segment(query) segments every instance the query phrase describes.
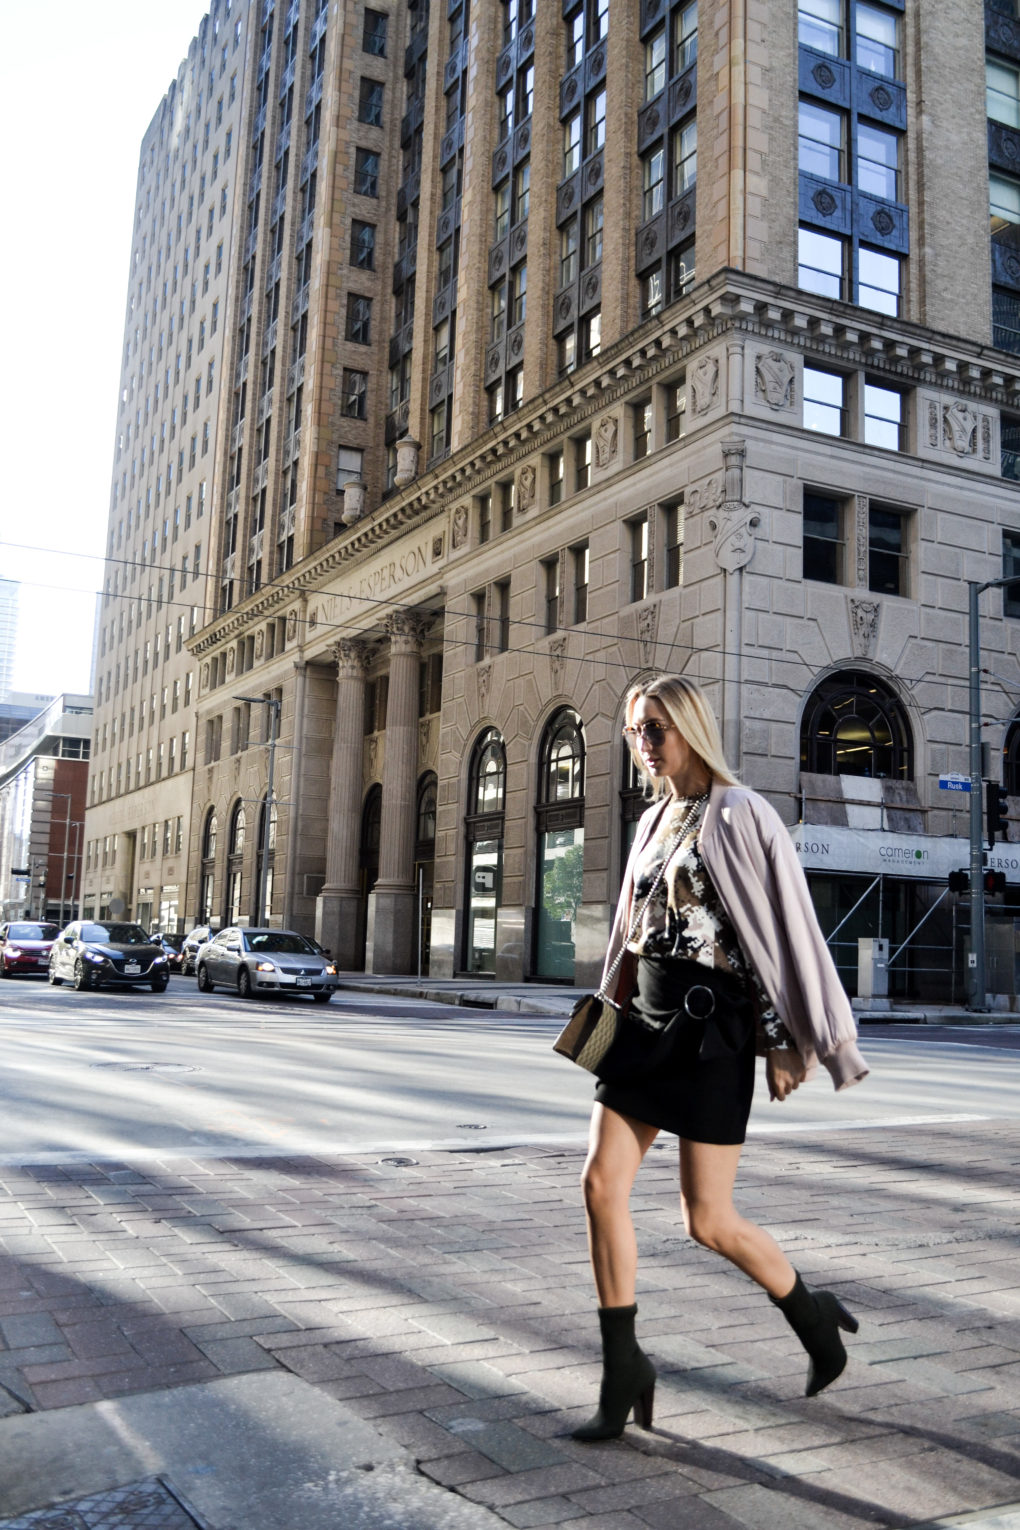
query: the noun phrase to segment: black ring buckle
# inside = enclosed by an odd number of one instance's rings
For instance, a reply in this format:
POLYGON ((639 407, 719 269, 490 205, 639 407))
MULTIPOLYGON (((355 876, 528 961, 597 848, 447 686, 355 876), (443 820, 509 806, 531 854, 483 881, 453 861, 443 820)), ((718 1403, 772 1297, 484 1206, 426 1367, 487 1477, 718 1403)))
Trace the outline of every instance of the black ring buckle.
POLYGON ((684 996, 683 1007, 688 1016, 693 1019, 706 1020, 714 1014, 716 1007, 716 997, 714 991, 706 985, 696 984, 691 987, 684 996), (695 1002, 692 1006, 692 998, 695 1002))

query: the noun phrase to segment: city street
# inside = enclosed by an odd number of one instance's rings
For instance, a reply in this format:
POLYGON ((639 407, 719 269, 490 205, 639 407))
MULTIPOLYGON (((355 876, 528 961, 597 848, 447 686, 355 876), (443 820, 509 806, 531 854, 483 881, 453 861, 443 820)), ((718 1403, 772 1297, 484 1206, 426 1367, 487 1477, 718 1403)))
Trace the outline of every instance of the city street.
POLYGON ((549 1050, 560 1020, 348 992, 326 1007, 199 996, 192 981, 175 977, 167 994, 85 993, 14 981, 1 984, 0 1249, 0 1526, 28 1530, 72 1524, 146 1525, 158 1499, 168 1527, 449 1530, 565 1524, 596 1530, 856 1530, 870 1525, 1015 1530, 1020 1526, 1020 1283, 1016 1255, 1020 1029, 1013 1027, 866 1028, 861 1043, 874 1071, 863 1086, 837 1096, 820 1077, 783 1107, 769 1106, 762 1080, 738 1183, 740 1209, 772 1228, 810 1283, 832 1287, 860 1318, 846 1374, 818 1399, 803 1398, 806 1360, 778 1314, 744 1277, 683 1235, 671 1144, 651 1152, 635 1189, 641 1335, 659 1370, 654 1430, 595 1447, 568 1438, 598 1393, 598 1342, 578 1187, 590 1082, 549 1050), (79 1518, 25 1516, 52 1503, 75 1504, 79 1518))
MULTIPOLYGON (((488 1145, 584 1141, 591 1096, 590 1078, 550 1051, 562 1019, 546 1016, 503 1014, 362 993, 341 993, 324 1009, 304 999, 244 1001, 227 993, 200 996, 192 979, 175 976, 166 995, 130 990, 79 993, 31 979, 0 984, 0 1020, 4 1065, 0 1081, 0 1161, 19 1162, 169 1154, 317 1153, 457 1147, 482 1140, 488 1145)), ((771 1104, 760 1078, 752 1124, 753 1134, 950 1120, 1014 1118, 1020 1091, 1020 1027, 877 1027, 866 1027, 861 1044, 874 1071, 864 1085, 836 1095, 822 1072, 784 1105, 771 1104)))

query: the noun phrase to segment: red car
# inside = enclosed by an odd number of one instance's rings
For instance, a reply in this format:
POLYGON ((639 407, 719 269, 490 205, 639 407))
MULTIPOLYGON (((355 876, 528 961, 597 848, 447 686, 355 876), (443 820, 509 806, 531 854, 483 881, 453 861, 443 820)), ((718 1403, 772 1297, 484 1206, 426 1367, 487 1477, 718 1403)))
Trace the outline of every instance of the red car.
POLYGON ((21 921, 0 924, 0 979, 17 975, 47 976, 51 946, 59 933, 59 927, 56 923, 21 921))

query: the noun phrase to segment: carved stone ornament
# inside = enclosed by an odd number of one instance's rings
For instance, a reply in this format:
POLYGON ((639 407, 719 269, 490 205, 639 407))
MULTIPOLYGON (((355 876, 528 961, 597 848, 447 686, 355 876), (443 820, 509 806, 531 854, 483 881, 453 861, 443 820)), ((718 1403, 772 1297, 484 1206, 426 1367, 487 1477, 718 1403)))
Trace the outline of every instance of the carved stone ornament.
POLYGON ((836 82, 836 75, 832 68, 826 63, 820 61, 812 68, 812 75, 817 85, 824 90, 830 90, 836 82))
POLYGON ((441 534, 433 537, 432 542, 432 557, 433 561, 438 561, 442 559, 444 548, 444 536, 441 534))
POLYGON ((939 410, 937 402, 933 400, 928 403, 928 445, 933 448, 938 448, 940 444, 939 410))
POLYGON ((988 415, 982 415, 981 420, 981 454, 984 460, 991 461, 991 422, 988 415))
POLYGON ((747 505, 727 506, 722 510, 714 512, 708 516, 708 525, 714 536, 713 549, 717 564, 725 571, 732 573, 746 566, 753 556, 755 538, 754 533, 760 522, 760 515, 747 505))
POLYGON ((656 645, 659 610, 659 604, 658 602, 642 607, 638 613, 638 635, 642 656, 642 663, 646 666, 651 666, 654 661, 654 653, 656 645))
POLYGON ((550 662, 553 691, 559 691, 562 687, 564 662, 567 639, 565 634, 553 639, 550 643, 550 662))
POLYGON ((865 495, 856 495, 855 500, 856 583, 860 586, 867 587, 869 570, 869 497, 865 495))
POLYGON ((392 653, 420 653, 422 643, 434 619, 433 613, 410 610, 394 611, 384 619, 383 626, 390 640, 392 653))
POLYGON ((318 620, 318 613, 317 608, 312 608, 309 613, 307 626, 310 631, 317 626, 318 620))
POLYGON ((226 667, 228 676, 234 675, 236 651, 232 648, 228 650, 226 667))
POLYGON ((876 601, 852 597, 849 602, 850 608, 852 641, 854 656, 861 658, 869 658, 873 656, 877 633, 880 610, 880 603, 876 601))
POLYGON ((769 408, 776 411, 792 407, 794 402, 794 390, 795 368, 790 359, 778 350, 757 354, 755 360, 755 384, 756 394, 764 399, 769 408))
POLYGON ((287 642, 291 642, 295 639, 297 627, 297 613, 294 608, 287 615, 286 636, 287 642))
POLYGON ((377 736, 370 736, 367 745, 367 776, 369 780, 374 780, 378 772, 379 744, 377 736))
POLYGON ((452 528, 452 545, 455 550, 464 545, 467 541, 469 525, 469 512, 467 504, 461 504, 456 507, 453 513, 452 528))
POLYGON ((491 664, 488 660, 476 666, 479 711, 485 713, 488 708, 488 699, 491 676, 491 664))
POLYGON ((977 411, 964 401, 958 400, 943 408, 944 443, 960 456, 976 454, 978 417, 977 411))
POLYGON ((824 217, 830 217, 837 211, 838 203, 834 195, 828 190, 824 188, 817 188, 812 197, 812 202, 819 214, 824 217))
POLYGON ((259 629, 255 635, 254 654, 256 661, 261 660, 264 651, 265 635, 264 629, 259 629))
POLYGON ((419 720, 419 756, 423 761, 428 755, 431 736, 432 722, 432 717, 427 717, 419 720))
POLYGON ((394 480, 396 487, 401 488, 410 483, 417 475, 420 444, 410 436, 405 436, 396 442, 397 468, 394 480))
POLYGON ((332 651, 337 667, 337 678, 352 679, 363 679, 370 659, 371 645, 362 639, 350 638, 343 638, 334 643, 332 651))
POLYGON ((720 478, 712 478, 704 486, 694 487, 687 493, 687 506, 691 514, 718 509, 724 503, 724 496, 722 484, 720 478))
POLYGON ((526 513, 533 505, 536 497, 537 481, 536 471, 533 465, 529 463, 523 466, 518 477, 516 489, 516 508, 521 513, 526 513))
POLYGON ((706 414, 718 396, 719 384, 719 362, 716 356, 701 357, 689 373, 689 388, 693 415, 706 414))
POLYGON ((202 668, 201 677, 201 686, 203 691, 207 690, 209 686, 209 679, 210 671, 209 664, 205 663, 202 668))
POLYGON ((606 468, 617 457, 619 426, 616 415, 605 415, 600 419, 595 432, 595 447, 596 463, 599 468, 606 468))
POLYGON ((344 487, 343 496, 344 506, 342 514, 343 522, 347 525, 354 525, 364 514, 367 492, 366 486, 361 480, 354 479, 347 482, 344 487))
POLYGON ((891 235, 895 227, 895 220, 887 209, 879 208, 872 215, 872 223, 878 233, 885 238, 891 235))
POLYGON ((893 104, 893 96, 886 86, 877 83, 870 92, 870 99, 878 111, 887 113, 893 104))

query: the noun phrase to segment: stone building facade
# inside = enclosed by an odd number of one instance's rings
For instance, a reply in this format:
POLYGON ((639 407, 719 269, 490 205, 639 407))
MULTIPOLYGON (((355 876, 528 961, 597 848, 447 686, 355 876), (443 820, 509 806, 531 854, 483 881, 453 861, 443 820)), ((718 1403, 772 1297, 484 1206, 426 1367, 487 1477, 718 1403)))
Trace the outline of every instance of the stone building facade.
POLYGON ((187 834, 190 820, 195 723, 194 660, 186 645, 215 607, 207 598, 213 482, 225 393, 221 387, 228 302, 236 259, 235 193, 241 164, 240 123, 246 97, 247 4, 242 0, 215 0, 141 141, 130 259, 103 592, 100 597, 94 658, 95 704, 81 910, 85 918, 125 915, 172 932, 183 926, 197 894, 187 884, 187 834))
MULTIPOLYGON (((623 693, 638 676, 679 669, 708 687, 734 767, 789 823, 848 987, 856 982, 858 936, 881 934, 900 950, 894 990, 942 993, 958 979, 964 948, 946 873, 966 863, 966 815, 939 782, 967 772, 967 583, 1011 573, 1020 545, 1014 443, 1020 379, 1002 295, 1020 210, 996 165, 1020 54, 1010 18, 954 0, 802 0, 797 11, 777 0, 587 0, 583 2, 302 4, 261 8, 250 29, 251 81, 244 125, 247 241, 234 273, 225 376, 234 386, 214 473, 216 615, 194 638, 197 753, 188 855, 193 917, 223 922, 268 917, 316 934, 345 967, 590 982, 597 975, 624 856, 642 803, 620 737, 623 693), (287 196, 260 210, 250 171, 291 153, 302 167, 287 196), (265 863, 272 897, 258 906, 265 863)), ((1019 674, 1013 601, 984 596, 985 740, 1017 789, 1019 674)), ((997 863, 1020 882, 1008 849, 997 863)))

